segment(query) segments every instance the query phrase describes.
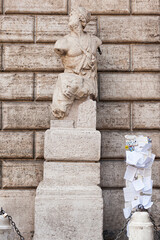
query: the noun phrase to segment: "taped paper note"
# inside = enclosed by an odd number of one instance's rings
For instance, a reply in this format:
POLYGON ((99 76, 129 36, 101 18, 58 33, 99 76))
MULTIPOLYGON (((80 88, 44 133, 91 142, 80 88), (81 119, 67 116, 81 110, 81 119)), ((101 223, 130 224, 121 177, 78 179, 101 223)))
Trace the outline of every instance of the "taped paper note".
POLYGON ((145 186, 143 190, 144 191, 149 191, 151 188, 152 190, 153 180, 151 180, 151 177, 144 177, 143 182, 145 186))
POLYGON ((131 202, 131 201, 135 200, 136 196, 138 199, 139 193, 140 192, 136 192, 133 187, 125 187, 127 188, 123 188, 125 201, 127 202, 131 202))
POLYGON ((126 162, 131 165, 135 165, 136 166, 138 162, 139 161, 141 160, 139 159, 144 159, 144 158, 143 154, 135 151, 131 152, 130 151, 126 151, 126 162))
POLYGON ((133 180, 133 185, 136 191, 138 191, 142 190, 145 186, 141 178, 138 179, 134 181, 133 180))
POLYGON ((143 195, 145 196, 141 196, 141 202, 144 207, 148 205, 151 201, 151 196, 149 196, 143 195))
POLYGON ((134 179, 135 173, 136 175, 137 168, 133 167, 129 165, 128 167, 127 165, 127 167, 124 178, 125 179, 129 181, 133 181, 134 179))
POLYGON ((141 202, 140 203, 140 198, 139 198, 136 200, 132 201, 131 205, 132 203, 132 208, 134 208, 138 207, 138 206, 141 202))

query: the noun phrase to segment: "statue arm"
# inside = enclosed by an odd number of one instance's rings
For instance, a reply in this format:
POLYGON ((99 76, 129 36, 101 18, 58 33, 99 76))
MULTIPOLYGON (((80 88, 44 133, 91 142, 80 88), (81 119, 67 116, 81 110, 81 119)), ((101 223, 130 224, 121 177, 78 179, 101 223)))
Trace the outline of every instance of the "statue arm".
POLYGON ((54 47, 54 51, 59 55, 62 56, 60 55, 65 55, 66 54, 68 50, 67 45, 67 39, 63 38, 58 40, 57 40, 54 47))

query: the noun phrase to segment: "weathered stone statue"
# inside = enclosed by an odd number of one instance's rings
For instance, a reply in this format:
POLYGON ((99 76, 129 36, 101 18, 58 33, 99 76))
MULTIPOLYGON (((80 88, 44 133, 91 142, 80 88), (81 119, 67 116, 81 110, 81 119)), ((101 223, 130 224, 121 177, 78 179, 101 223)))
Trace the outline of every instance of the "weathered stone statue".
POLYGON ((72 9, 69 20, 69 25, 71 33, 62 38, 57 41, 54 48, 55 52, 59 54, 62 60, 65 69, 63 74, 59 74, 53 96, 52 107, 53 115, 57 118, 62 118, 68 115, 70 108, 72 104, 75 99, 79 99, 87 97, 94 99, 97 97, 97 66, 96 55, 97 49, 102 43, 100 39, 95 36, 85 32, 84 29, 91 18, 91 14, 87 10, 82 7, 77 8, 79 9, 73 10, 72 9))
POLYGON ((95 36, 90 35, 84 31, 85 26, 90 20, 90 12, 81 7, 71 12, 69 22, 71 33, 56 42, 55 47, 55 51, 60 55, 65 69, 63 73, 59 74, 53 95, 52 110, 53 114, 57 119, 52 119, 50 123, 50 129, 46 130, 44 141, 44 171, 43 180, 39 185, 36 191, 35 206, 35 229, 34 240, 65 240, 69 239, 76 240, 102 240, 103 216, 103 206, 102 191, 100 187, 100 166, 101 136, 100 132, 96 130, 96 107, 97 87, 97 66, 96 55, 97 49, 101 44, 101 40, 95 36))

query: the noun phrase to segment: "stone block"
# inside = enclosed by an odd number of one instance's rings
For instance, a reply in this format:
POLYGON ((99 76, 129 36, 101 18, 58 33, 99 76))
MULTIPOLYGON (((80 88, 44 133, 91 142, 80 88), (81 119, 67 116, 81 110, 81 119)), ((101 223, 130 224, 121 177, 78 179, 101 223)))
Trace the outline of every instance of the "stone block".
POLYGON ((37 187, 40 181, 42 180, 43 176, 43 162, 34 162, 26 161, 22 160, 24 161, 3 161, 2 166, 3 175, 2 178, 2 184, 3 188, 14 188, 33 187, 37 187))
POLYGON ((160 135, 159 131, 130 131, 103 131, 101 132, 102 136, 102 146, 101 151, 102 149, 101 156, 103 159, 108 158, 110 159, 115 158, 125 158, 125 137, 123 136, 131 134, 138 135, 150 136, 152 139, 152 152, 157 155, 156 156, 157 158, 160 157, 160 135))
POLYGON ((130 129, 130 105, 129 103, 113 102, 99 102, 97 106, 97 128, 100 129, 130 129))
POLYGON ((160 177, 159 173, 160 169, 160 161, 158 160, 159 161, 154 161, 152 169, 152 175, 153 183, 155 188, 160 188, 160 177))
MULTIPOLYGON (((124 201, 123 190, 121 189, 109 190, 103 190, 104 209, 104 217, 103 228, 106 232, 106 230, 110 231, 114 234, 123 227, 124 224, 126 220, 125 219, 123 215, 124 201)), ((113 239, 115 239, 114 237, 113 239)))
POLYGON ((105 45, 105 44, 101 46, 102 54, 103 55, 99 55, 98 53, 98 70, 103 71, 110 70, 110 71, 114 70, 121 71, 125 71, 129 70, 130 66, 129 55, 129 46, 127 45, 115 45, 109 44, 111 45, 105 45))
POLYGON ((150 45, 133 45, 132 48, 132 59, 133 57, 132 67, 134 71, 159 71, 160 65, 160 45, 152 45, 148 44, 150 45))
POLYGON ((117 187, 123 187, 125 186, 124 173, 125 175, 126 165, 125 161, 115 160, 108 160, 106 161, 101 161, 101 184, 100 184, 102 188, 105 187, 112 187, 110 188, 117 187))
POLYGON ((31 16, 6 16, 2 15, 1 17, 0 15, 0 22, 1 30, 0 41, 3 42, 33 42, 33 34, 34 36, 33 30, 34 18, 31 16))
POLYGON ((53 184, 51 185, 56 186, 94 186, 100 184, 100 164, 98 163, 91 163, 73 162, 75 163, 69 162, 44 162, 44 179, 52 179, 53 184))
POLYGON ((160 7, 159 0, 132 0, 132 13, 135 14, 159 14, 160 12, 160 7))
POLYGON ((35 92, 36 90, 36 100, 52 100, 53 93, 56 82, 58 78, 58 74, 56 73, 40 73, 36 74, 36 87, 35 92))
POLYGON ((35 220, 35 231, 34 240, 49 240, 52 238, 56 238, 56 240, 64 240, 68 239, 77 240, 84 240, 88 239, 97 240, 97 239, 102 240, 102 232, 103 206, 101 193, 98 187, 93 188, 92 191, 89 191, 91 187, 87 188, 83 194, 80 194, 81 190, 80 185, 75 191, 74 187, 68 194, 67 191, 68 189, 66 187, 62 189, 57 186, 55 190, 49 186, 49 192, 46 192, 43 188, 43 192, 38 192, 36 195, 35 220), (45 215, 47 211, 49 214, 45 215))
POLYGON ((8 132, 1 131, 0 134, 0 158, 9 158, 7 159, 14 158, 33 158, 33 133, 31 132, 12 132, 6 131, 8 132))
POLYGON ((46 160, 60 160, 81 161, 99 161, 100 157, 101 136, 99 131, 90 130, 84 129, 86 130, 76 128, 64 129, 53 128, 51 129, 46 131, 45 134, 44 152, 44 156, 46 160))
POLYGON ((92 99, 87 99, 87 100, 81 103, 78 108, 78 113, 77 124, 77 128, 94 129, 96 129, 96 101, 90 100, 92 99))
MULTIPOLYGON (((69 31, 68 23, 69 17, 67 16, 37 16, 36 19, 36 41, 39 42, 54 42, 58 40, 59 38, 69 34, 70 30, 69 31)), ((92 17, 91 21, 87 24, 86 31, 92 34, 97 35, 97 21, 96 17, 92 17)))
POLYGON ((124 13, 125 14, 129 14, 130 11, 129 0, 120 0, 122 1, 114 0, 99 0, 98 2, 95 0, 91 0, 87 1, 83 0, 76 1, 78 0, 71 0, 71 8, 75 8, 79 6, 83 6, 84 7, 90 11, 94 14, 120 14, 124 13))
POLYGON ((160 18, 157 16, 105 16, 100 16, 100 37, 103 42, 112 42, 110 43, 117 42, 160 42, 159 33, 160 35, 160 27, 159 29, 160 22, 160 18))
POLYGON ((160 103, 158 102, 147 102, 139 103, 141 102, 136 102, 134 103, 133 104, 133 115, 132 119, 133 123, 133 128, 136 129, 160 129, 160 103))
POLYGON ((104 73, 99 75, 100 87, 100 100, 160 100, 160 74, 154 73, 136 73, 132 74, 110 73, 104 73))
MULTIPOLYGON (((0 190, 0 193, 1 205, 3 208, 8 214, 8 215, 12 216, 13 220, 16 224, 16 225, 24 237, 24 238, 28 240, 32 240, 34 229, 34 218, 35 190, 0 190)), ((8 240, 17 240, 19 239, 18 235, 15 234, 13 230, 11 230, 11 232, 7 237, 8 240)))
POLYGON ((28 0, 27 2, 24 0, 15 0, 17 1, 11 0, 5 0, 4 3, 4 9, 5 13, 29 13, 48 14, 67 14, 67 0, 46 0, 44 4, 44 1, 42 0, 28 0))
POLYGON ((33 74, 31 73, 0 73, 0 99, 3 100, 33 100, 33 74))
POLYGON ((151 209, 152 210, 151 212, 155 221, 156 225, 159 225, 160 219, 160 189, 155 189, 154 188, 152 197, 153 205, 151 209))
POLYGON ((43 159, 44 157, 44 131, 38 131, 40 132, 36 132, 35 135, 35 155, 36 159, 43 159))
POLYGON ((45 129, 49 128, 50 124, 50 104, 41 102, 40 103, 34 102, 36 103, 24 102, 13 103, 9 102, 5 102, 4 104, 3 102, 3 129, 45 129))
POLYGON ((51 70, 49 71, 58 70, 63 70, 63 67, 60 59, 57 54, 54 53, 54 44, 50 45, 48 44, 44 45, 32 44, 22 44, 24 45, 19 44, 15 44, 13 45, 5 45, 4 48, 4 69, 7 70, 33 71, 33 70, 38 71, 44 71, 51 70))

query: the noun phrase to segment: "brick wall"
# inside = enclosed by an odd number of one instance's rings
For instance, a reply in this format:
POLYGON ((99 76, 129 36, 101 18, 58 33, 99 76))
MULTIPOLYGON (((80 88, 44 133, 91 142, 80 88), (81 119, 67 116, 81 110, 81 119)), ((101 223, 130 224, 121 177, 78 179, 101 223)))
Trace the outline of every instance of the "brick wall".
POLYGON ((99 86, 99 94, 97 127, 102 133, 101 185, 103 190, 104 202, 104 227, 106 239, 112 239, 113 234, 121 228, 124 222, 122 211, 124 203, 122 189, 124 185, 123 177, 125 169, 124 135, 132 132, 136 134, 142 133, 151 136, 153 140, 153 151, 157 157, 153 170, 153 176, 155 188, 153 196, 155 202, 152 213, 156 215, 156 221, 159 221, 160 209, 160 117, 160 21, 160 9, 159 0, 67 0, 15 0, 0 0, 0 24, 1 28, 0 41, 0 61, 1 65, 0 80, 0 156, 1 178, 0 204, 11 214, 24 234, 27 240, 31 238, 33 230, 34 202, 35 190, 43 175, 43 140, 44 132, 49 126, 50 115, 48 110, 58 73, 64 71, 60 60, 53 51, 55 41, 68 32, 68 13, 72 7, 82 5, 92 12, 92 20, 87 28, 88 31, 99 36, 103 41, 102 51, 104 55, 98 56, 99 86))

